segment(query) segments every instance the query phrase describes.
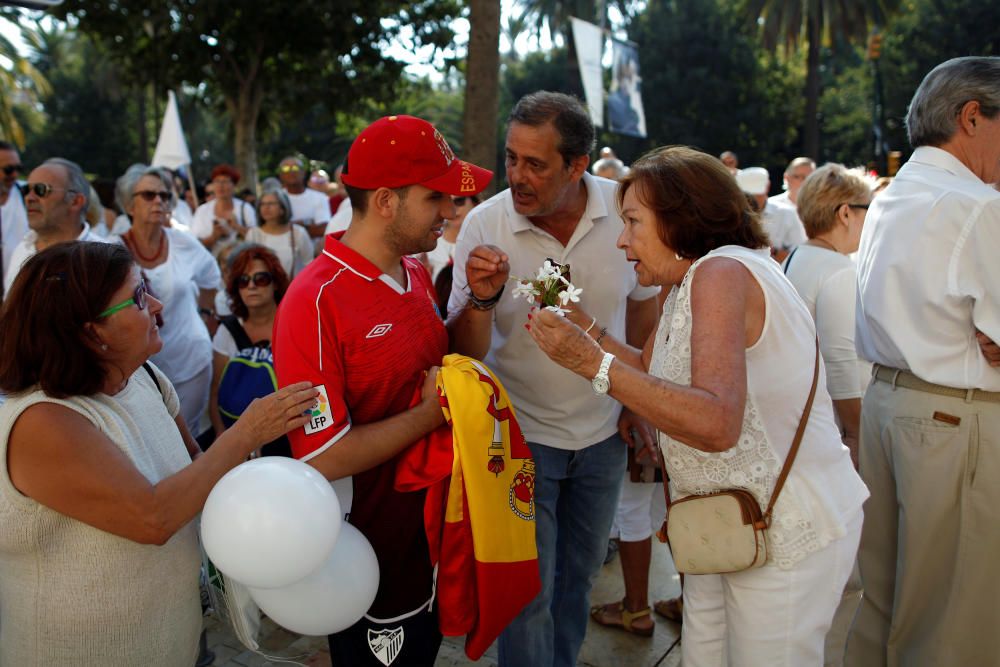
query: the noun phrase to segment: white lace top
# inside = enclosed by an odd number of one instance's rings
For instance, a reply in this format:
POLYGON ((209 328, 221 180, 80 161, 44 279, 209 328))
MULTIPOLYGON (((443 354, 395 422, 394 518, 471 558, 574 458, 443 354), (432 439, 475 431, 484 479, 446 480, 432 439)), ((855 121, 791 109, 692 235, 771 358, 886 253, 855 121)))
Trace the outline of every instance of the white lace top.
MULTIPOLYGON (((672 498, 736 487, 752 492, 764 510, 794 436, 812 381, 815 353, 815 326, 807 309, 766 249, 759 251, 725 245, 693 264, 679 287, 673 289, 666 302, 654 343, 649 372, 653 375, 684 386, 691 384, 691 282, 698 267, 709 258, 724 256, 738 260, 750 271, 764 292, 766 313, 761 339, 746 351, 747 393, 743 426, 737 445, 720 453, 703 452, 661 433, 658 438, 670 476, 672 498)), ((775 507, 769 535, 768 558, 784 570, 845 534, 845 524, 856 516, 869 493, 853 468, 834 421, 832 403, 825 388, 825 372, 821 364, 817 393, 800 449, 775 507)))

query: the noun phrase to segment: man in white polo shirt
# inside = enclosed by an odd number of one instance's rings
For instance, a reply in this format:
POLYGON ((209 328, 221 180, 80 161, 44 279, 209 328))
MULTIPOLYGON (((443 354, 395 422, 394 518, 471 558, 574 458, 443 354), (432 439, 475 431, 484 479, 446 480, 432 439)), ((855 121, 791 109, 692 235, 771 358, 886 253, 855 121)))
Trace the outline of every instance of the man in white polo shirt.
POLYGON ((784 192, 778 195, 771 196, 768 200, 771 205, 784 206, 795 210, 797 206, 797 194, 806 178, 816 170, 816 163, 809 157, 797 157, 788 164, 783 175, 784 192))
POLYGON ((69 241, 106 241, 92 232, 84 217, 88 207, 90 187, 81 169, 76 163, 60 158, 50 158, 30 173, 24 195, 29 229, 11 255, 10 265, 5 269, 4 284, 4 294, 8 292, 23 264, 36 253, 54 244, 69 241))
POLYGON ((314 238, 322 236, 330 219, 329 200, 325 194, 306 187, 310 174, 299 157, 290 156, 285 158, 280 162, 278 170, 278 177, 291 204, 291 222, 302 225, 314 238))
POLYGON ((735 175, 737 182, 744 193, 753 197, 760 211, 762 224, 770 240, 772 256, 781 263, 793 248, 805 242, 807 238, 804 228, 795 209, 774 204, 767 196, 770 189, 769 173, 762 167, 750 167, 738 171, 735 175))
POLYGON ((995 565, 1000 549, 1000 446, 1000 372, 980 353, 976 331, 1000 341, 1000 193, 990 186, 1000 180, 1000 57, 953 59, 938 66, 924 78, 910 105, 906 121, 913 154, 888 188, 873 201, 862 236, 858 264, 859 301, 856 342, 860 356, 875 363, 874 379, 863 399, 859 468, 870 493, 858 559, 865 593, 848 642, 847 664, 859 667, 886 665, 995 665, 1000 654, 1000 586, 995 565))
POLYGON ((499 637, 499 660, 504 667, 574 665, 587 627, 591 580, 603 563, 626 464, 626 444, 619 435, 620 404, 545 357, 525 329, 530 306, 502 289, 509 275, 532 278, 548 257, 570 266, 572 283, 583 290, 580 305, 594 320, 589 332, 600 342, 606 334, 640 347, 657 320, 656 288, 639 287, 633 267, 614 246, 623 226, 615 202, 616 183, 587 173, 595 132, 588 113, 577 99, 558 93, 536 92, 521 99, 510 114, 505 151, 509 189, 480 204, 468 215, 457 243, 453 289, 449 302, 449 322, 455 351, 486 360, 507 389, 535 462, 536 537, 543 590, 499 637), (467 276, 493 274, 494 280, 468 285, 467 276), (496 269, 496 263, 509 256, 509 271, 496 269))

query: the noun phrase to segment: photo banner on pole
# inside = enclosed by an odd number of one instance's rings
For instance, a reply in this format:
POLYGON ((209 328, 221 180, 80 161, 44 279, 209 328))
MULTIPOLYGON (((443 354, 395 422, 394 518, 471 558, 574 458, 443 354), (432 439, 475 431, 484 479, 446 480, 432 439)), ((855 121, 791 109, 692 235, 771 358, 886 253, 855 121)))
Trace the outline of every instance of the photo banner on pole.
POLYGON ((591 23, 571 17, 575 47, 581 75, 586 102, 593 122, 596 126, 604 127, 603 101, 604 94, 601 62, 604 43, 603 33, 600 27, 591 23))
POLYGON ((646 125, 641 93, 641 80, 637 45, 633 43, 612 39, 613 49, 613 63, 611 91, 607 101, 610 130, 620 134, 642 138, 646 137, 646 125))

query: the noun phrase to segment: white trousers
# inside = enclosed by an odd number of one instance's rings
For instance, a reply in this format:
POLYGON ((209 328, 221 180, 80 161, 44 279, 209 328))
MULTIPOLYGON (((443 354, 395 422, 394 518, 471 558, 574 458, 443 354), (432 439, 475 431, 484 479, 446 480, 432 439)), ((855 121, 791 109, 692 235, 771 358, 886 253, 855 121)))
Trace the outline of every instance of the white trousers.
POLYGON ((861 511, 848 523, 846 535, 807 557, 787 571, 771 564, 755 569, 731 574, 686 576, 683 589, 682 664, 687 667, 818 667, 823 664, 825 638, 853 567, 861 534, 862 516, 861 511))
POLYGON ((182 382, 173 384, 180 403, 180 410, 189 431, 193 437, 198 437, 202 431, 200 420, 208 405, 212 376, 212 367, 211 363, 191 378, 182 382))
POLYGON ((662 523, 665 513, 665 504, 661 483, 641 483, 632 482, 627 473, 623 482, 622 489, 611 530, 610 538, 628 542, 638 542, 651 537, 654 531, 654 525, 657 530, 662 523))

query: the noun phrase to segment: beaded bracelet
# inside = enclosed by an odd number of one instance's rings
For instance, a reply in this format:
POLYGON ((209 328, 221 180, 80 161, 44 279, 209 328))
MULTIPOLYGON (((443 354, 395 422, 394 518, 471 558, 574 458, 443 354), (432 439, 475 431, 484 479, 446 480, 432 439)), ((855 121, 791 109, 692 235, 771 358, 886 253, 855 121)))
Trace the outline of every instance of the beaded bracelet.
POLYGON ((494 309, 498 303, 505 289, 505 285, 504 284, 496 294, 488 299, 479 299, 470 289, 469 294, 470 304, 475 310, 486 311, 494 309))
POLYGON ((602 327, 599 334, 595 340, 595 341, 600 347, 601 342, 608 332, 607 327, 602 327))

